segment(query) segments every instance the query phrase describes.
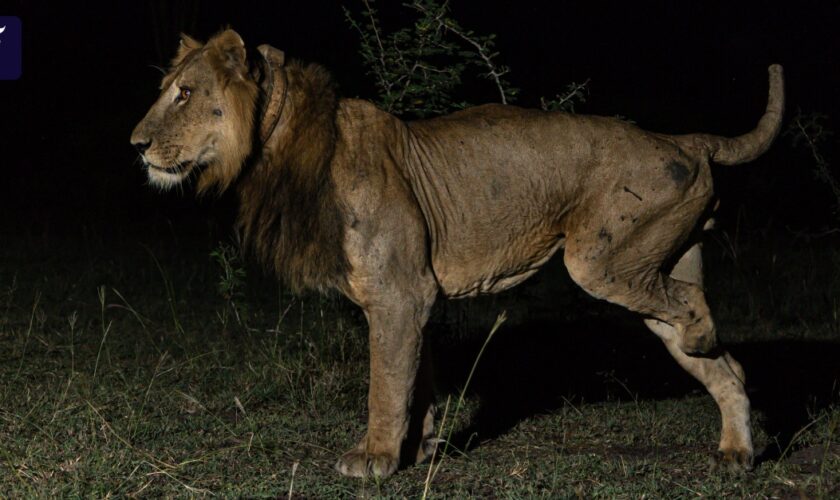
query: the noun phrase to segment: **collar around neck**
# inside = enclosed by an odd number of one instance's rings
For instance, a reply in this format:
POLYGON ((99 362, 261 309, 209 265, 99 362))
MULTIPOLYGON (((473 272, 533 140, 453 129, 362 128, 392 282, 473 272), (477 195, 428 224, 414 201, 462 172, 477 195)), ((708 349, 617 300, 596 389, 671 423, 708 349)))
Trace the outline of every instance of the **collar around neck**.
POLYGON ((259 138, 261 146, 265 144, 276 128, 285 106, 288 92, 288 78, 284 65, 285 57, 283 52, 266 44, 262 44, 258 48, 263 60, 261 65, 262 79, 260 86, 263 93, 262 100, 262 105, 259 115, 259 138))

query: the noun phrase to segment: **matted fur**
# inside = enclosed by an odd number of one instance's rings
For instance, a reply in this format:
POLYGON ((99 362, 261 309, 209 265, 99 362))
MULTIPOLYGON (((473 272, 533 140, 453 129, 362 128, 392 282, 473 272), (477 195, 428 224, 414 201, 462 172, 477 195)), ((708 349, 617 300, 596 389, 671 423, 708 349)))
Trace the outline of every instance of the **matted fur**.
POLYGON ((285 69, 289 87, 281 125, 276 132, 280 136, 266 147, 266 155, 245 171, 237 186, 241 202, 238 224, 246 246, 254 249, 262 262, 273 269, 294 289, 314 288, 322 291, 342 284, 349 266, 341 245, 344 240, 344 224, 336 199, 334 182, 330 174, 330 163, 333 157, 337 137, 336 124, 337 97, 332 79, 326 70, 315 64, 305 66, 293 60, 285 69))

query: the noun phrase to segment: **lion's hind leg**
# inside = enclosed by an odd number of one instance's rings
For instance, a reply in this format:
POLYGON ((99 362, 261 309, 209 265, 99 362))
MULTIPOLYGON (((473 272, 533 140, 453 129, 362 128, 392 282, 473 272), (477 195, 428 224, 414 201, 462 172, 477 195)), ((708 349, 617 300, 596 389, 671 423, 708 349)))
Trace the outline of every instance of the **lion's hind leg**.
MULTIPOLYGON (((720 463, 733 467, 752 468, 753 450, 750 426, 750 404, 744 388, 745 376, 742 367, 728 352, 717 350, 712 357, 694 357, 686 355, 679 346, 678 334, 672 326, 656 320, 649 319, 644 322, 665 344, 669 352, 682 367, 703 384, 718 404, 722 420, 721 436, 717 458, 720 463)), ((703 281, 701 247, 699 243, 690 248, 679 260, 671 273, 672 277, 701 286, 703 281)))
MULTIPOLYGON (((693 246, 679 258, 669 275, 662 274, 663 261, 668 251, 666 234, 658 233, 659 238, 645 238, 646 234, 624 234, 622 239, 603 228, 597 240, 571 235, 564 259, 571 277, 590 294, 651 317, 645 321, 647 326, 659 336, 678 363, 703 384, 718 404, 722 418, 722 431, 718 456, 722 463, 745 468, 752 467, 753 450, 749 422, 749 402, 744 389, 744 373, 739 364, 727 353, 716 347, 714 324, 702 290, 702 263, 699 243, 693 246), (705 353, 703 357, 691 355, 697 351, 705 353)), ((665 219, 658 227, 669 228, 665 219)), ((673 233, 671 241, 680 241, 673 233)))
POLYGON ((434 392, 434 376, 431 349, 428 342, 423 342, 420 362, 417 375, 410 413, 410 419, 408 433, 402 444, 401 457, 402 467, 424 462, 431 457, 437 446, 437 436, 435 432, 434 424, 436 413, 434 392))
POLYGON ((600 230, 568 235, 564 258, 565 265, 572 279, 592 296, 620 305, 632 311, 660 320, 674 327, 677 334, 675 341, 682 351, 690 355, 710 353, 716 346, 717 341, 714 323, 702 289, 697 284, 680 280, 663 273, 664 261, 668 258, 690 230, 681 229, 686 220, 675 213, 670 217, 663 217, 654 224, 643 225, 641 229, 603 226, 600 230))

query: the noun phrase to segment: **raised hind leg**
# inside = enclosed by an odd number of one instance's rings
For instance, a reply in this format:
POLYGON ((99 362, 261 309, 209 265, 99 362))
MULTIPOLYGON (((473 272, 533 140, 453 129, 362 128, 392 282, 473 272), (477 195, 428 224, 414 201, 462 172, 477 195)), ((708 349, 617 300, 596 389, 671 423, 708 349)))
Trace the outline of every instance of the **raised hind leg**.
MULTIPOLYGON (((722 420, 722 428, 717 460, 724 464, 748 469, 752 468, 753 450, 750 426, 750 404, 744 389, 745 377, 742 367, 728 352, 717 350, 708 357, 696 357, 685 355, 680 346, 678 333, 672 326, 657 320, 649 319, 644 322, 665 344, 668 350, 680 365, 705 386, 718 405, 722 420)), ((702 287, 703 280, 701 247, 699 243, 691 247, 679 260, 670 274, 673 278, 702 287)))
POLYGON ((713 350, 717 342, 714 324, 701 287, 694 283, 678 279, 663 273, 664 263, 689 235, 692 220, 682 215, 678 209, 666 214, 657 214, 655 223, 632 225, 628 223, 605 225, 593 230, 591 223, 576 233, 568 235, 564 261, 572 279, 594 297, 606 300, 671 325, 677 333, 674 341, 681 351, 690 354, 708 353, 713 350))

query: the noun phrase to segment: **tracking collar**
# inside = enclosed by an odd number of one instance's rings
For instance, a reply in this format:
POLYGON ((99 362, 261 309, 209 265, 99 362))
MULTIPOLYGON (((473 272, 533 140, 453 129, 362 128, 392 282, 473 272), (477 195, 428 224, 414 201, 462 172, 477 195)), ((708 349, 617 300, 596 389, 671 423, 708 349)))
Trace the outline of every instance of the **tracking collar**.
POLYGON ((285 59, 284 52, 267 44, 262 44, 257 49, 263 58, 262 71, 262 81, 260 85, 264 94, 262 100, 263 104, 260 114, 259 137, 261 145, 265 144, 276 128, 286 103, 288 88, 288 78, 284 67, 285 59))

